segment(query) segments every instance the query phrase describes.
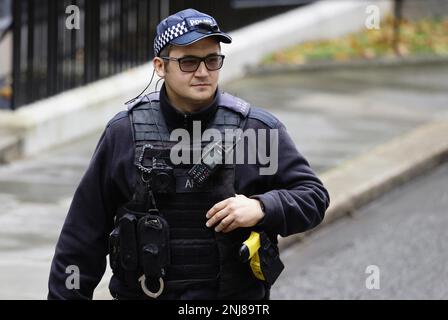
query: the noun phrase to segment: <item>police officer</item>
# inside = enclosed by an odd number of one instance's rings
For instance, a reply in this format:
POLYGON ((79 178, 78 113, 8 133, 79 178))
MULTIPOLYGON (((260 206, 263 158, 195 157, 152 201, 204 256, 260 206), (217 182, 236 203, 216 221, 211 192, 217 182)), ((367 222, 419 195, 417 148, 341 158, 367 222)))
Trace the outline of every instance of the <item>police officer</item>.
POLYGON ((100 139, 89 166, 76 191, 57 244, 49 278, 49 299, 90 299, 104 272, 108 253, 113 274, 109 287, 112 297, 120 299, 261 299, 269 297, 270 284, 254 277, 248 265, 238 260, 238 249, 253 230, 266 232, 275 246, 277 235, 286 236, 311 229, 320 223, 329 204, 328 192, 310 168, 306 159, 299 153, 282 123, 269 113, 229 94, 219 91, 218 78, 225 57, 221 53, 220 42, 231 43, 231 37, 221 31, 214 17, 188 8, 168 17, 158 25, 154 45, 155 55, 153 62, 155 72, 165 81, 160 91, 139 98, 110 121, 100 139), (274 133, 276 146, 264 145, 259 140, 256 148, 264 148, 272 153, 280 151, 281 157, 274 158, 276 170, 268 174, 261 174, 262 161, 247 161, 255 150, 249 146, 250 139, 239 139, 236 133, 230 145, 212 144, 213 139, 192 139, 181 145, 189 147, 186 159, 198 149, 204 151, 207 146, 219 158, 230 151, 246 152, 243 163, 207 161, 207 152, 198 153, 200 158, 187 163, 173 161, 173 149, 180 141, 171 139, 174 131, 180 129, 192 135, 199 126, 201 134, 210 128, 223 135, 228 130, 243 133, 250 130, 274 133), (68 266, 76 266, 79 271, 79 287, 67 286, 68 266))

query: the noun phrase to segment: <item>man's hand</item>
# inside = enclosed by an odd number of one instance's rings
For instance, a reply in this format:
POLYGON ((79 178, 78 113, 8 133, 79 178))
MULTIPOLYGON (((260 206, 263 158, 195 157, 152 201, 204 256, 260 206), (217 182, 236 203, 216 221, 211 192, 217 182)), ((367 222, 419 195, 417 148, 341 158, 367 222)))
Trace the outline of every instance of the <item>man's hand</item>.
POLYGON ((243 195, 235 195, 237 196, 228 198, 216 204, 207 212, 206 217, 208 220, 206 224, 209 228, 219 223, 215 228, 215 232, 229 232, 240 227, 250 227, 256 225, 264 216, 259 200, 255 199, 250 199, 243 195))

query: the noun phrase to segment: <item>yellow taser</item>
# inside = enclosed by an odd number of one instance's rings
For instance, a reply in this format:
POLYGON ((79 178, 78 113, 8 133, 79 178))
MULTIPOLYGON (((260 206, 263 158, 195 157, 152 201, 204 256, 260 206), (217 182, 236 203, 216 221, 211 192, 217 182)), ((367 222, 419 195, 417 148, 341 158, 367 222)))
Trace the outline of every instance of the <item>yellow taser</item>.
POLYGON ((239 254, 241 261, 245 262, 250 260, 250 266, 256 278, 264 281, 265 278, 261 269, 260 257, 258 251, 261 245, 260 240, 260 235, 258 232, 252 231, 248 239, 244 241, 240 249, 239 254))

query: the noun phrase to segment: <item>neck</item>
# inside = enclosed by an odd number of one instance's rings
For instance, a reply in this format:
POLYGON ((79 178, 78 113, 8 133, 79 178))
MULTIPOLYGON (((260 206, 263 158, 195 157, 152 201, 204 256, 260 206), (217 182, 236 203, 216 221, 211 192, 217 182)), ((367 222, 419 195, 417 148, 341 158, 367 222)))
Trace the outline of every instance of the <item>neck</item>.
POLYGON ((204 125, 203 129, 206 127, 206 123, 212 118, 216 111, 218 107, 219 91, 216 91, 213 101, 207 106, 202 108, 196 112, 192 112, 186 113, 175 107, 172 104, 169 100, 167 94, 165 87, 162 87, 160 94, 160 108, 163 115, 166 123, 168 127, 172 129, 179 128, 191 128, 193 121, 201 121, 204 125))
POLYGON ((201 111, 201 110, 206 108, 212 104, 214 100, 215 96, 216 95, 212 95, 209 99, 205 100, 197 101, 191 101, 183 99, 178 99, 168 86, 165 86, 166 90, 166 95, 169 102, 175 109, 181 112, 186 113, 193 113, 201 111))

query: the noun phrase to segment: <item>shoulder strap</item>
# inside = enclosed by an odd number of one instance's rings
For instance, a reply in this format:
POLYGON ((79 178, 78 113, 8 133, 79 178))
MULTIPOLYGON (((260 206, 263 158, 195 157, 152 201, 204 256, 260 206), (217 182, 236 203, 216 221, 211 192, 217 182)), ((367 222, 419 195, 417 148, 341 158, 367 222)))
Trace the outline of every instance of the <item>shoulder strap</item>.
POLYGON ((133 132, 134 142, 136 150, 134 159, 136 164, 139 163, 140 156, 144 145, 153 142, 162 142, 170 140, 170 135, 164 119, 159 107, 160 105, 159 101, 153 101, 155 100, 133 107, 129 114, 133 132))
POLYGON ((245 118, 248 114, 250 109, 250 104, 247 102, 226 92, 222 92, 219 97, 218 102, 218 106, 226 108, 231 110, 240 114, 245 118))
POLYGON ((160 92, 158 90, 157 92, 153 92, 149 94, 142 96, 136 97, 138 98, 133 99, 126 103, 128 111, 131 112, 133 109, 141 104, 146 103, 153 101, 159 101, 160 92))
POLYGON ((218 101, 218 108, 213 121, 208 125, 223 132, 224 132, 224 129, 243 129, 247 119, 250 109, 250 104, 241 99, 224 92, 220 94, 218 101))

